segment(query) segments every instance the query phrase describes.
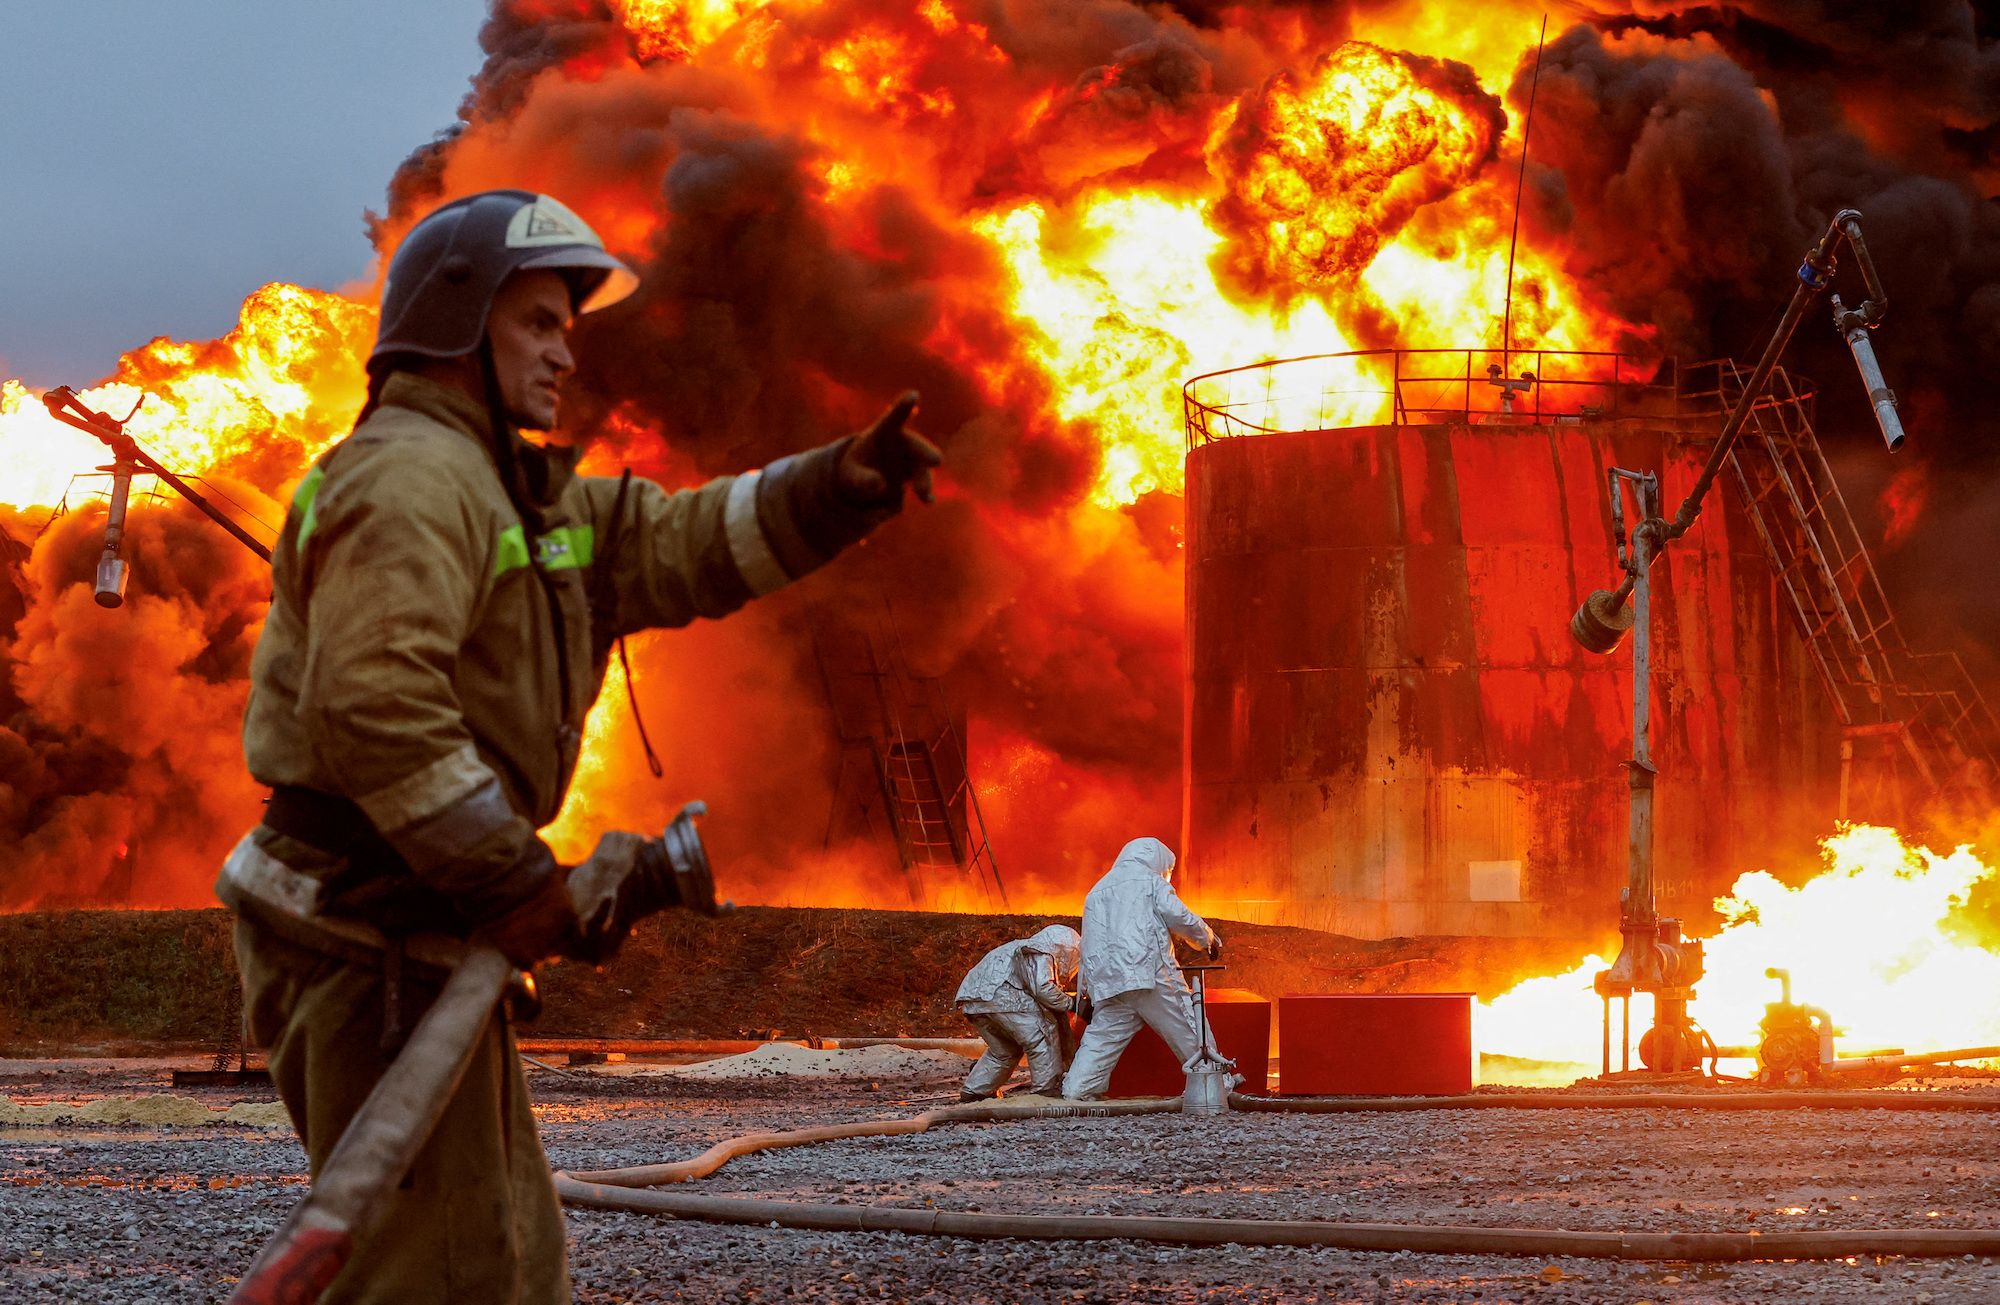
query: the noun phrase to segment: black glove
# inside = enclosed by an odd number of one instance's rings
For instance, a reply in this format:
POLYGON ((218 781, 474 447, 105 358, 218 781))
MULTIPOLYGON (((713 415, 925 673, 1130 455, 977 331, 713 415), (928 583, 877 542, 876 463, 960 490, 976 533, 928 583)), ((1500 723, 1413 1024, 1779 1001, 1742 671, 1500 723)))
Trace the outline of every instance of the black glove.
POLYGON ((474 930, 471 941, 500 950, 517 968, 530 969, 553 954, 573 949, 579 937, 578 920, 566 887, 567 868, 554 866, 543 876, 534 895, 474 930))
POLYGON ((1094 1013, 1094 1005, 1088 995, 1080 995, 1074 999, 1074 1009, 1080 1023, 1087 1027, 1093 1019, 1094 1013))
POLYGON ((1222 953, 1222 941, 1218 935, 1211 932, 1209 944, 1207 950, 1207 957, 1211 962, 1218 961, 1222 953))
POLYGON ((900 502, 903 489, 909 486, 924 503, 934 501, 933 470, 944 460, 941 451, 921 435, 904 425, 919 404, 916 391, 905 392, 874 424, 851 439, 836 472, 839 491, 850 503, 869 506, 893 506, 900 502))

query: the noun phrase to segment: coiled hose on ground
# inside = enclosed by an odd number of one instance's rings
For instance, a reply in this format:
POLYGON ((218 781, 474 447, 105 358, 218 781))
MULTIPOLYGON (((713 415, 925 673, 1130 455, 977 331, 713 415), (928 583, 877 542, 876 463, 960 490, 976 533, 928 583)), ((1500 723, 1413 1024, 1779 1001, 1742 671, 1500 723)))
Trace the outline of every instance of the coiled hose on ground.
MULTIPOLYGON (((1360 1250, 1645 1260, 1760 1260, 1841 1258, 1869 1254, 1927 1257, 2000 1254, 2000 1229, 1852 1229, 1787 1232, 1642 1232, 1158 1216, 996 1214, 715 1196, 659 1191, 656 1187, 708 1176, 736 1157, 773 1149, 855 1138, 907 1136, 945 1124, 1178 1112, 1177 1097, 1084 1104, 980 1104, 949 1106, 905 1118, 744 1135, 718 1143, 690 1161, 554 1175, 557 1192, 569 1204, 715 1222, 832 1231, 885 1231, 976 1239, 1081 1240, 1118 1239, 1185 1245, 1299 1246, 1360 1250)), ((1469 1109, 1696 1109, 1721 1110, 1858 1109, 1995 1112, 2000 1099, 1909 1093, 1838 1092, 1610 1093, 1487 1093, 1441 1098, 1276 1098, 1231 1094, 1232 1109, 1262 1112, 1339 1113, 1469 1109)))

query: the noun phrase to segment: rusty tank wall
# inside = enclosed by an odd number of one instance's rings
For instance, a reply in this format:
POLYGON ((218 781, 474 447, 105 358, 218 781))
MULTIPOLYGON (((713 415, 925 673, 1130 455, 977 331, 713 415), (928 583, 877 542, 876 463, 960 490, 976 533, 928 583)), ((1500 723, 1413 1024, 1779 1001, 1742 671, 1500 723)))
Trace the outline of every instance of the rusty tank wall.
MULTIPOLYGON (((1608 657, 1585 653, 1569 638, 1568 620, 1584 596, 1614 579, 1606 468, 1661 468, 1669 514, 1693 483, 1708 445, 1694 434, 1626 420, 1554 425, 1387 426, 1222 439, 1194 447, 1187 461, 1187 713, 1183 856, 1190 899, 1222 918, 1300 925, 1363 937, 1450 934, 1598 937, 1614 933, 1627 866, 1626 760, 1631 754, 1631 639, 1608 657)), ((1746 870, 1797 863, 1829 829, 1837 780, 1838 731, 1725 470, 1698 524, 1654 571, 1654 750, 1659 767, 1656 876, 1662 912, 1712 922, 1711 900, 1746 870)))

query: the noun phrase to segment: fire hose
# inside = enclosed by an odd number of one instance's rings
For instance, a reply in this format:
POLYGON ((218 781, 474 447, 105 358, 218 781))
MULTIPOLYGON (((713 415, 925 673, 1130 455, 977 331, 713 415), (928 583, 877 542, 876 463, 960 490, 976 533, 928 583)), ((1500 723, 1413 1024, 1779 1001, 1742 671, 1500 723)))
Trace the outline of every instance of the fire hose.
MULTIPOLYGON (((1870 1254, 1934 1257, 2000 1254, 2000 1229, 1845 1229, 1790 1232, 1646 1232, 1171 1216, 1002 1214, 716 1196, 661 1191, 655 1186, 706 1177, 734 1158, 767 1150, 858 1138, 908 1136, 945 1124, 1177 1112, 1176 1098, 1011 1107, 991 1104, 946 1107, 907 1118, 744 1135, 717 1143, 697 1157, 682 1162, 553 1175, 558 1196, 570 1205, 720 1223, 841 1232, 888 1232, 985 1240, 1083 1241, 1116 1239, 1192 1246, 1233 1245, 1606 1259, 1715 1261, 1842 1258, 1870 1254)), ((1841 1092, 1745 1093, 1713 1095, 1667 1094, 1496 1093, 1434 1098, 1267 1098, 1231 1094, 1231 1107, 1257 1111, 1328 1113, 1468 1109, 1881 1109, 1994 1112, 2000 1099, 1841 1092)))

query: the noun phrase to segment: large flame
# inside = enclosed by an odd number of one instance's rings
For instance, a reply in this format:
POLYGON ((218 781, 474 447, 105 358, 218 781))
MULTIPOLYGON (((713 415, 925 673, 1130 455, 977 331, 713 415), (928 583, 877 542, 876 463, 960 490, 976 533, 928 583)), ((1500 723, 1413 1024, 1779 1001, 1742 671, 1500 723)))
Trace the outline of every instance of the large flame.
POLYGON ((1471 184, 1494 155, 1505 120, 1498 100, 1481 92, 1469 68, 1350 42, 1323 57, 1307 79, 1281 72, 1261 91, 1222 116, 1210 145, 1209 163, 1222 191, 1216 210, 1222 225, 1241 238, 1225 260, 1230 276, 1249 292, 1282 296, 1348 288, 1416 211, 1471 184))
MULTIPOLYGON (((271 494, 288 488, 314 456, 346 432, 365 390, 361 364, 373 336, 375 311, 338 295, 286 284, 271 284, 245 299, 237 325, 217 341, 194 344, 158 339, 124 355, 110 378, 81 392, 83 403, 119 419, 133 413, 126 430, 162 465, 186 475, 233 475, 254 481, 271 494)), ((90 436, 54 419, 28 385, 10 378, 0 382, 0 503, 20 509, 54 507, 70 495, 72 480, 109 459, 108 450, 90 436)))
MULTIPOLYGON (((1778 1000, 1778 988, 1766 969, 1789 970, 1794 1001, 1829 1012, 1841 1034, 1838 1045, 1849 1053, 1896 1048, 1912 1053, 2000 1045, 2000 1006, 1985 997, 2000 988, 2000 955, 1984 946, 1965 910, 1977 887, 1993 880, 1994 869, 1965 845, 1942 854, 1908 842, 1894 829, 1855 824, 1822 841, 1824 871, 1791 887, 1766 870, 1741 875, 1730 894, 1715 902, 1726 923, 1706 944, 1706 970, 1689 1013, 1723 1047, 1755 1047, 1766 1004, 1778 1000)), ((1608 963, 1594 955, 1565 975, 1529 980, 1479 1008, 1476 1028, 1482 1052, 1523 1059, 1594 1067, 1600 1062, 1602 1007, 1591 981, 1608 963)), ((1649 1020, 1643 997, 1633 1007, 1634 1038, 1649 1020)))
MULTIPOLYGON (((1060 416, 1089 424, 1104 451, 1095 493, 1101 503, 1126 503, 1151 490, 1179 491, 1181 480, 1180 382, 1208 366, 1390 346, 1445 349, 1488 346, 1588 350, 1644 341, 1650 333, 1597 312, 1547 258, 1530 248, 1514 267, 1519 313, 1506 331, 1511 243, 1505 187, 1473 186, 1496 151, 1505 120, 1499 101, 1483 92, 1469 70, 1352 41, 1324 56, 1306 79, 1281 73, 1254 95, 1220 113, 1210 131, 1207 174, 1191 195, 1152 188, 1093 190, 1064 204, 1032 200, 980 214, 972 227, 1000 248, 1012 278, 1010 307, 1026 333, 1026 352, 1056 386, 1060 416), (1417 211, 1452 199, 1450 219, 1412 225, 1417 211)), ((1390 379, 1381 363, 1353 362, 1332 368, 1304 411, 1272 413, 1296 428, 1388 421, 1390 379)))

